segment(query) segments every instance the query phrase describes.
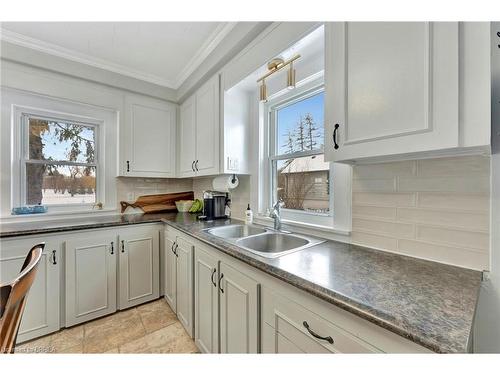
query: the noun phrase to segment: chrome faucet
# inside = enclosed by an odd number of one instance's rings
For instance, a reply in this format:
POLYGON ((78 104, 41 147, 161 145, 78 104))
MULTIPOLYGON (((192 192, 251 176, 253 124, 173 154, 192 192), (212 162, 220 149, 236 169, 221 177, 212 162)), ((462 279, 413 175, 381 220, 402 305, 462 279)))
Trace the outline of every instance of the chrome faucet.
POLYGON ((284 201, 280 198, 272 207, 270 211, 269 217, 273 218, 274 220, 274 230, 280 231, 281 227, 281 209, 284 205, 284 201))

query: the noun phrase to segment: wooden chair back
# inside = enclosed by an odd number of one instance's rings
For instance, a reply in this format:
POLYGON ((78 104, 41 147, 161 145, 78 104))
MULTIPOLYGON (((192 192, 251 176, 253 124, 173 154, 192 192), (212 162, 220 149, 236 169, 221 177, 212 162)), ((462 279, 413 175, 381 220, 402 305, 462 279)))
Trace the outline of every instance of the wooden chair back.
POLYGON ((29 252, 26 258, 19 274, 14 280, 7 284, 0 284, 0 353, 13 353, 21 320, 26 303, 26 297, 34 281, 45 244, 41 243, 33 247, 29 252))

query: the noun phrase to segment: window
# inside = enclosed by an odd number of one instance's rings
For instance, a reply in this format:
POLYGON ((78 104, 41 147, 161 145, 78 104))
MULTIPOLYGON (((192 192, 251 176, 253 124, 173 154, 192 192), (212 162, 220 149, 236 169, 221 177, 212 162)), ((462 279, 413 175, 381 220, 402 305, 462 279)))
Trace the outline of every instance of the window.
POLYGON ((23 152, 21 177, 22 203, 29 205, 39 204, 50 205, 93 205, 97 200, 98 153, 97 148, 97 124, 87 123, 28 114, 23 114, 21 119, 23 128, 23 152))
POLYGON ((282 198, 284 205, 283 216, 291 220, 308 222, 318 224, 331 224, 333 213, 333 201, 332 197, 330 163, 324 161, 324 92, 322 87, 318 87, 280 100, 276 100, 268 105, 269 117, 270 160, 271 182, 271 203, 282 198))

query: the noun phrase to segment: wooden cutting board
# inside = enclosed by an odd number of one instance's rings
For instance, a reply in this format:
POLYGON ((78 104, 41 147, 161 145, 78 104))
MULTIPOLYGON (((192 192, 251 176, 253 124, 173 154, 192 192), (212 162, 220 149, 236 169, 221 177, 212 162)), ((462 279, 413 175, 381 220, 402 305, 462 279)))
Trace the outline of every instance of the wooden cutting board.
POLYGON ((163 194, 159 194, 139 196, 137 200, 133 204, 125 201, 120 201, 121 209, 121 213, 124 213, 127 208, 129 207, 142 209, 145 213, 168 212, 177 211, 175 201, 184 200, 194 200, 194 194, 193 190, 188 192, 175 193, 163 194))

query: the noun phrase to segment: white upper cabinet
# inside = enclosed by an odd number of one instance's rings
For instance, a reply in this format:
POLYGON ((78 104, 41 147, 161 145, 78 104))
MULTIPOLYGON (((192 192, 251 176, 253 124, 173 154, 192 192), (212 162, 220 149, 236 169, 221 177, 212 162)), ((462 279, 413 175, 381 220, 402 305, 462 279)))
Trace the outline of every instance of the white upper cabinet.
POLYGON ((119 173, 124 176, 141 177, 175 177, 175 169, 176 105, 168 102, 131 94, 126 96, 124 120, 121 138, 122 146, 119 173))
POLYGON ((178 161, 179 177, 201 176, 218 174, 220 170, 219 165, 219 78, 220 76, 216 75, 206 83, 181 105, 180 114, 179 144, 178 161))
MULTIPOLYGON (((460 118, 461 108, 460 80, 466 81, 471 74, 477 74, 481 81, 489 67, 489 51, 479 43, 479 47, 468 46, 466 53, 477 55, 475 64, 460 65, 464 58, 459 55, 467 41, 460 31, 461 24, 454 22, 346 22, 326 24, 325 31, 326 54, 325 73, 325 147, 327 161, 352 161, 367 158, 382 158, 428 151, 441 152, 459 147, 489 145, 489 137, 486 133, 486 120, 474 125, 480 134, 479 141, 471 142, 464 138, 465 128, 473 124, 460 118)), ((462 104, 468 108, 482 104, 478 98, 462 104)), ((487 87, 475 87, 475 82, 469 82, 468 89, 486 91, 487 87)))

